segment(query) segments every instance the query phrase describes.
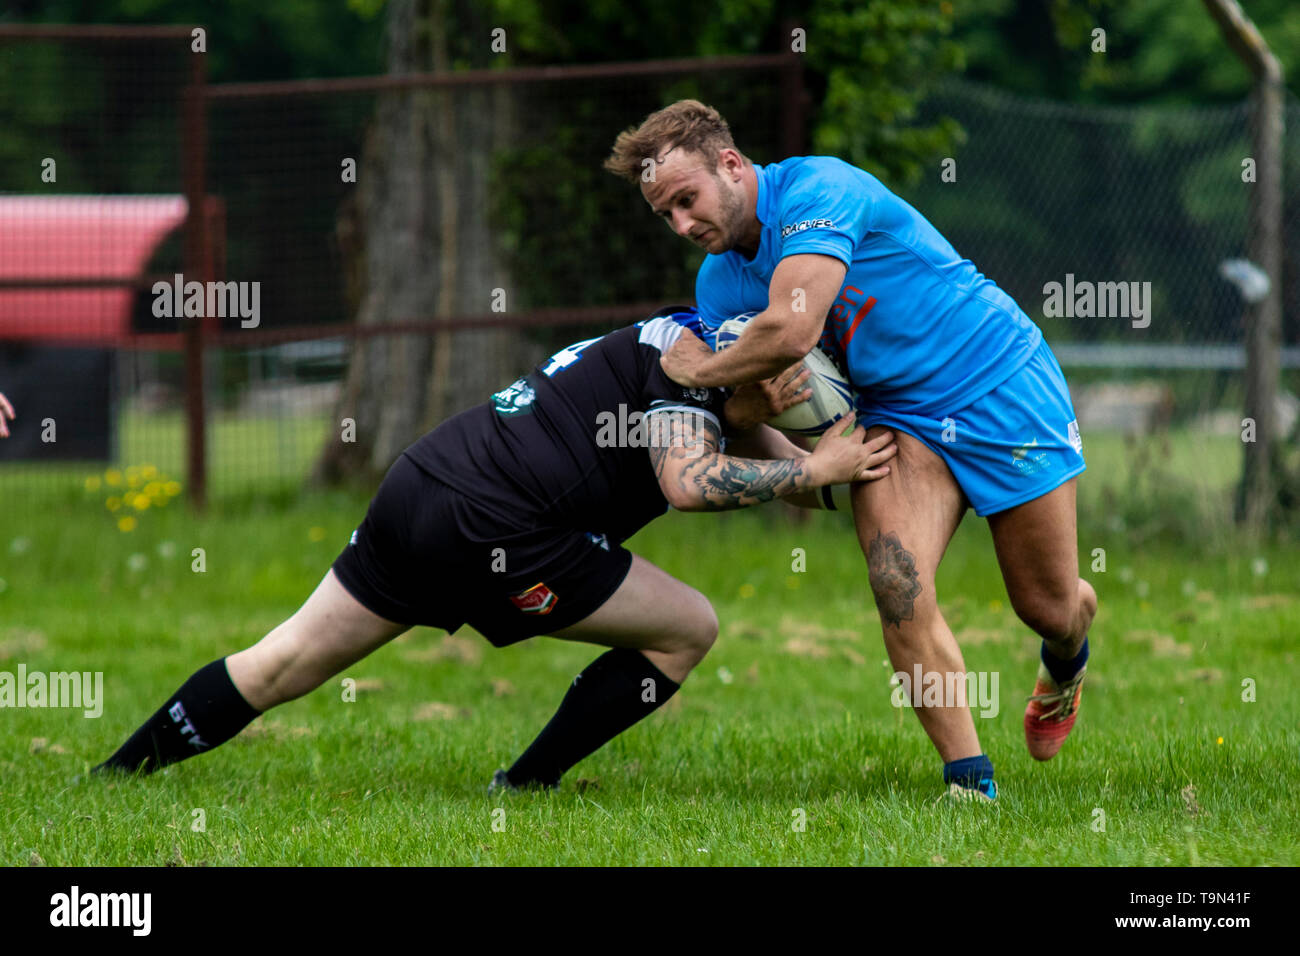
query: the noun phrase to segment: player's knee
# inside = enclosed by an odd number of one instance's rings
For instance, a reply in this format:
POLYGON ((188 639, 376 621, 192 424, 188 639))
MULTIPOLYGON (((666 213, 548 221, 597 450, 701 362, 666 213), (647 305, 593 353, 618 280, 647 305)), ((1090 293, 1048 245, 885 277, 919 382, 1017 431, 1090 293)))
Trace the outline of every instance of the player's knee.
POLYGON ((704 596, 696 592, 693 599, 685 606, 680 607, 674 631, 670 639, 671 646, 663 649, 680 658, 687 667, 693 668, 705 657, 715 642, 719 628, 717 616, 712 606, 704 596))
POLYGON ((873 570, 870 575, 870 584, 878 612, 884 625, 900 625, 904 622, 916 620, 918 600, 924 588, 916 576, 873 570))
POLYGON ((1012 598, 1012 603, 1017 615, 1023 623, 1045 640, 1058 641, 1072 637, 1079 620, 1080 596, 1078 591, 1043 589, 1027 595, 1012 598))
POLYGON ((1085 620, 1085 624, 1090 624, 1097 612, 1098 600, 1095 590, 1089 582, 1079 579, 1078 584, 1080 606, 1085 620))
POLYGON ((704 658, 715 643, 719 630, 719 622, 712 605, 701 595, 694 614, 687 645, 688 654, 694 658, 692 666, 704 658))

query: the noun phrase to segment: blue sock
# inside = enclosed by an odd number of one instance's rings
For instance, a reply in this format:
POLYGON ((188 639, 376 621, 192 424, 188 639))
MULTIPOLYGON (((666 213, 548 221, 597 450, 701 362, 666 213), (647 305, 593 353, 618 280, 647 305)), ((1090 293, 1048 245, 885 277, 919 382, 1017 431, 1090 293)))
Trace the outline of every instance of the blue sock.
POLYGON ((1041 658, 1052 677, 1059 684, 1063 684, 1076 676, 1086 663, 1089 655, 1088 639, 1086 635, 1084 641, 1078 653, 1073 659, 1066 661, 1059 658, 1049 652, 1045 641, 1041 649, 1041 658))
POLYGON ((997 789, 993 779, 994 767, 985 753, 974 757, 964 758, 944 764, 943 776, 944 784, 957 783, 961 786, 971 789, 977 789, 991 798, 997 798, 997 789))

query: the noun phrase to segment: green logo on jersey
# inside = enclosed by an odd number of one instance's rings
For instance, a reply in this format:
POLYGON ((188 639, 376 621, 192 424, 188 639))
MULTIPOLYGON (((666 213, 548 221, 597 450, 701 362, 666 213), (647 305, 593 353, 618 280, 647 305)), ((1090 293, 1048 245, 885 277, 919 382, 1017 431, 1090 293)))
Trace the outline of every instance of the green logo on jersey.
POLYGON ((532 410, 531 406, 535 398, 535 389, 521 378, 506 388, 494 394, 492 398, 496 412, 505 417, 510 417, 523 414, 531 414, 532 410))

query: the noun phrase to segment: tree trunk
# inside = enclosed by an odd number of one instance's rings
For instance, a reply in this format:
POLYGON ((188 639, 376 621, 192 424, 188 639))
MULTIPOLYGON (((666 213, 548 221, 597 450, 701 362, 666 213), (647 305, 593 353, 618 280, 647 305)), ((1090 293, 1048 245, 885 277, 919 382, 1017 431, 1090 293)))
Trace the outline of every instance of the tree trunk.
POLYGON ((1271 288, 1263 299, 1249 305, 1246 317, 1247 337, 1245 415, 1255 421, 1255 443, 1246 443, 1238 518, 1252 532, 1264 532, 1278 500, 1281 458, 1277 444, 1277 398, 1279 393, 1283 279, 1282 172, 1284 107, 1284 88, 1281 83, 1263 80, 1257 82, 1253 95, 1252 140, 1257 163, 1257 180, 1251 192, 1249 258, 1268 274, 1271 288))
MULTIPOLYGON (((490 311, 493 289, 509 286, 490 231, 488 193, 493 151, 509 139, 511 121, 510 90, 501 87, 485 90, 415 88, 380 94, 358 169, 355 216, 340 223, 341 250, 358 258, 361 289, 355 313, 357 325, 366 325, 490 311)), ((517 333, 507 330, 475 330, 419 335, 355 337, 342 393, 330 425, 330 438, 313 472, 313 481, 374 483, 408 444, 446 417, 478 403, 516 374, 517 333)), ((448 40, 450 0, 390 0, 388 7, 389 73, 449 70, 448 40)))
POLYGON ((1278 499, 1280 462, 1275 439, 1281 332, 1283 276, 1283 200, 1282 179, 1284 112, 1283 68, 1236 0, 1204 0, 1205 6, 1218 25, 1227 45, 1240 57, 1256 79, 1252 97, 1252 149, 1256 163, 1256 181, 1250 188, 1248 257, 1269 276, 1270 288, 1264 299, 1247 305, 1246 380, 1245 416, 1254 421, 1254 442, 1244 443, 1243 475, 1236 516, 1250 531, 1263 532, 1278 499))

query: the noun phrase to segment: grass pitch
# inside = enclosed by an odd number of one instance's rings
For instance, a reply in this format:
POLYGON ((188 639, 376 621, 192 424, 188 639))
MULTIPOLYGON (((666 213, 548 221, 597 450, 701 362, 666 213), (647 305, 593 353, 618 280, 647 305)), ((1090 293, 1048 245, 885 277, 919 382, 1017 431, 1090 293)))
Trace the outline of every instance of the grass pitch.
POLYGON ((246 503, 195 520, 178 502, 145 510, 130 533, 80 483, 35 487, 14 497, 0 542, 0 671, 103 671, 105 704, 99 719, 60 709, 0 709, 0 829, 4 864, 97 865, 605 864, 1134 865, 1300 864, 1296 639, 1300 632, 1300 559, 1293 546, 1251 547, 1212 533, 1197 548, 1145 540, 1088 490, 1094 476, 1120 474, 1129 449, 1093 444, 1081 496, 1080 562, 1101 597, 1080 721, 1059 757, 1039 765, 1025 751, 1020 718, 1033 681, 1038 642, 1009 609, 985 523, 968 514, 939 573, 939 598, 971 670, 999 674, 998 714, 975 721, 1003 792, 996 807, 938 805, 940 762, 912 712, 891 705, 888 668, 863 561, 847 517, 819 514, 798 525, 780 512, 667 516, 633 540, 631 547, 710 596, 723 624, 717 647, 667 706, 570 771, 559 793, 489 798, 484 789, 494 769, 508 765, 550 717, 573 676, 601 651, 542 638, 500 652, 467 630, 453 637, 426 628, 412 631, 305 698, 268 713, 230 744, 140 781, 72 780, 105 757, 198 666, 250 644, 294 611, 315 586, 365 511, 364 497, 324 493, 264 511, 246 503), (343 700, 342 677, 357 681, 356 702, 343 700), (805 551, 806 572, 791 571, 795 548, 805 551), (206 571, 192 571, 194 548, 204 548, 206 571), (1101 548, 1106 571, 1090 570, 1101 548))

